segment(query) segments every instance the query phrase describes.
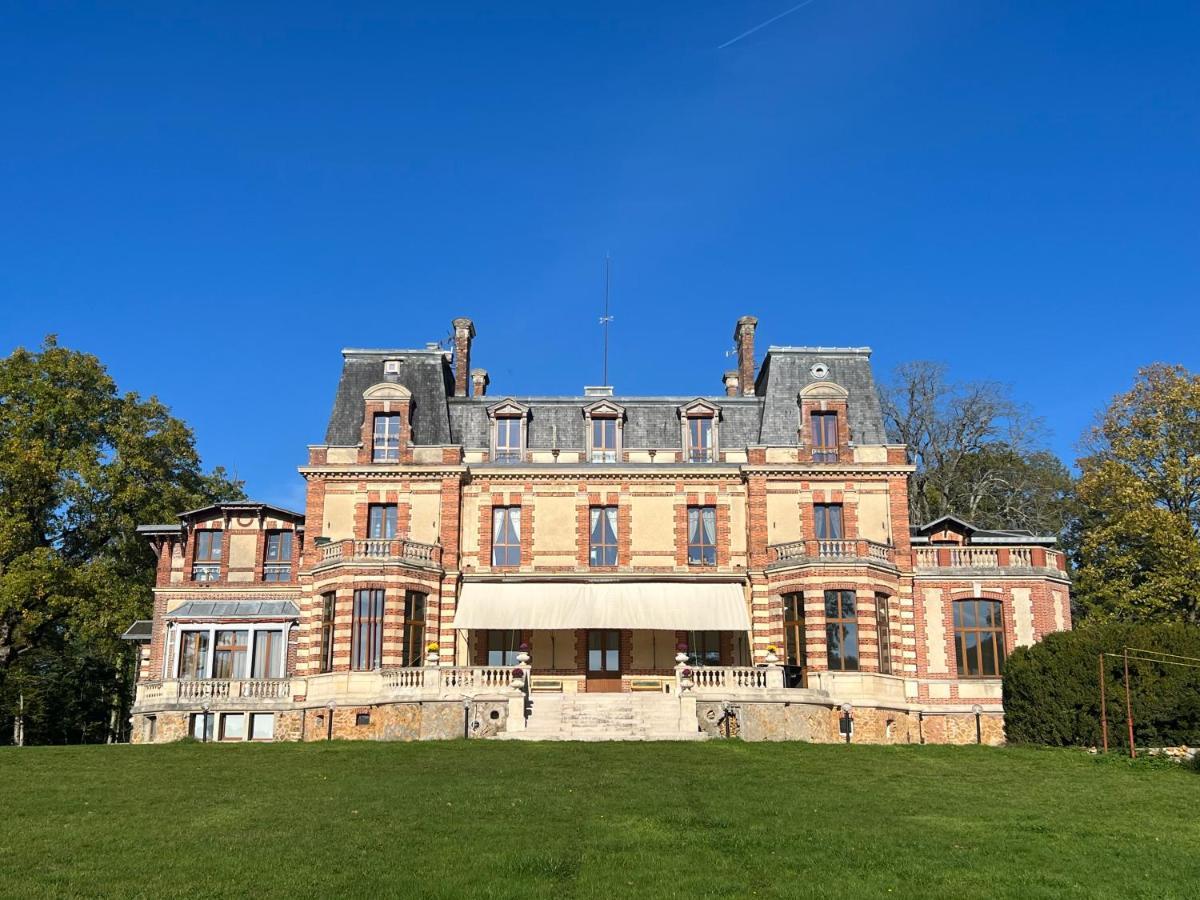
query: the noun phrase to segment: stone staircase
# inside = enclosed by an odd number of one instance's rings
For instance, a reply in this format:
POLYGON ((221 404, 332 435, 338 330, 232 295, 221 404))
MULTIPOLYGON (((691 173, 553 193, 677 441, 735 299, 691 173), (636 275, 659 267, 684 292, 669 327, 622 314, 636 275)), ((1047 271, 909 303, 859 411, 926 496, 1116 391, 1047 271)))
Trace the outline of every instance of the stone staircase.
POLYGON ((698 730, 694 699, 656 693, 535 694, 531 698, 531 714, 524 724, 510 722, 510 730, 500 733, 496 738, 506 740, 643 741, 668 740, 703 740, 706 736, 698 730))

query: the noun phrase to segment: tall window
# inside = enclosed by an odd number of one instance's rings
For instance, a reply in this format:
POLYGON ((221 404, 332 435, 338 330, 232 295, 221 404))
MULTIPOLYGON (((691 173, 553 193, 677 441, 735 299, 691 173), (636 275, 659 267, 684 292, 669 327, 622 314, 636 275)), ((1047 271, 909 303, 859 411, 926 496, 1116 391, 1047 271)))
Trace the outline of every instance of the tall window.
POLYGON ((488 630, 487 635, 487 666, 512 666, 517 664, 517 656, 520 644, 520 631, 514 630, 488 630))
POLYGON ((720 633, 715 631, 689 632, 689 663, 698 666, 721 666, 720 633))
POLYGON ((263 573, 263 580, 267 582, 286 582, 291 580, 291 567, 293 543, 293 531, 269 531, 266 536, 263 573))
POLYGON ((381 664, 382 650, 382 637, 384 606, 384 591, 380 589, 363 589, 355 591, 354 597, 352 623, 352 668, 359 671, 379 668, 381 664))
POLYGON ((592 566, 613 566, 617 564, 618 555, 617 544, 617 507, 612 506, 590 508, 590 554, 589 561, 592 566))
POLYGON ((520 533, 520 506, 515 506, 493 507, 492 539, 492 565, 497 566, 519 566, 521 562, 520 533))
POLYGON ((957 669, 959 677, 997 677, 1002 674, 1005 651, 1001 602, 981 599, 970 599, 953 602, 953 619, 957 669))
POLYGON ((395 538, 397 533, 397 506, 393 504, 371 504, 368 508, 368 538, 390 540, 395 538))
POLYGON ((212 669, 212 677, 219 679, 240 679, 245 677, 246 666, 248 630, 219 630, 215 635, 212 669))
POLYGON ((708 416, 694 416, 688 418, 688 436, 687 461, 696 463, 713 462, 712 432, 713 419, 708 416))
POLYGON ((222 556, 222 544, 223 532, 218 529, 203 529, 195 531, 192 577, 193 581, 217 581, 220 576, 220 563, 222 556))
POLYGON ((181 633, 178 675, 179 679, 198 679, 206 677, 209 642, 209 633, 205 631, 185 631, 181 633))
POLYGON ((496 417, 495 424, 495 463, 517 463, 521 461, 521 433, 522 419, 518 416, 496 417))
POLYGON ((404 611, 404 618, 402 626, 402 666, 421 666, 424 659, 423 649, 426 613, 426 594, 410 590, 405 592, 404 611))
POLYGON ((395 414, 375 414, 373 428, 373 443, 372 458, 374 462, 398 462, 400 458, 400 439, 402 416, 395 414))
POLYGON ((841 504, 818 503, 813 505, 815 536, 818 540, 843 540, 843 508, 841 504))
POLYGON ((783 595, 784 615, 784 634, 785 665, 802 669, 807 668, 805 623, 804 618, 804 599, 802 593, 797 592, 783 595))
POLYGON ((876 633, 878 645, 879 669, 880 674, 892 674, 892 665, 890 639, 889 598, 887 594, 877 593, 875 597, 876 617, 876 633))
POLYGON ((858 628, 856 616, 856 596, 853 591, 839 590, 827 590, 824 595, 825 605, 828 664, 829 670, 858 671, 858 628))
POLYGON ((698 565, 716 565, 716 508, 711 506, 687 508, 688 523, 688 563, 698 565))
POLYGON ((284 653, 282 630, 275 630, 263 631, 255 631, 252 677, 258 679, 282 678, 284 653))
POLYGON ((617 463, 617 419, 609 417, 609 418, 592 418, 592 438, 591 461, 595 463, 617 463))
POLYGON ((322 606, 320 660, 320 672, 325 673, 333 671, 334 632, 336 594, 331 592, 321 595, 322 606))
POLYGON ((838 458, 838 414, 834 412, 826 412, 822 411, 810 413, 812 441, 812 457, 814 462, 836 462, 838 458))

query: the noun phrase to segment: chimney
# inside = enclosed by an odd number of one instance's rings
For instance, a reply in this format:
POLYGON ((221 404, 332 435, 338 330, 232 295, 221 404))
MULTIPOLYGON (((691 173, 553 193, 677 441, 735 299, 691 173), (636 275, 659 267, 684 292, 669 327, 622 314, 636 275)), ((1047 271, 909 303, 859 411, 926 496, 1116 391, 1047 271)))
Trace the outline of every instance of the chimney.
POLYGON ((472 320, 464 317, 453 319, 454 338, 455 374, 455 388, 454 395, 462 397, 469 396, 470 351, 472 339, 476 336, 472 320))
POLYGON ((743 316, 737 322, 734 333, 734 339, 736 346, 738 361, 738 384, 742 395, 753 395, 755 383, 754 333, 758 322, 757 318, 752 316, 743 316))
POLYGON ((737 371, 727 371, 724 375, 723 379, 725 387, 725 396, 737 396, 738 392, 739 377, 737 371))
POLYGON ((476 397, 480 397, 485 396, 487 386, 490 380, 487 371, 483 369, 474 369, 470 372, 472 389, 471 396, 476 397))

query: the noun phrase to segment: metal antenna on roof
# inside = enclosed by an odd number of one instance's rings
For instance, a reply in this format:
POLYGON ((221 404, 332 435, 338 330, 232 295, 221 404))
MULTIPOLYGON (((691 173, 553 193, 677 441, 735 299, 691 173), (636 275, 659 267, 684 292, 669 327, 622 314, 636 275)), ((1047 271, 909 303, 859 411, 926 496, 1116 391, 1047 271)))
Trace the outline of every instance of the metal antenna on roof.
POLYGON ((599 320, 604 330, 603 359, 603 376, 601 384, 609 386, 608 371, 609 325, 614 318, 609 313, 610 287, 611 281, 611 255, 606 252, 605 265, 605 291, 604 314, 599 320))

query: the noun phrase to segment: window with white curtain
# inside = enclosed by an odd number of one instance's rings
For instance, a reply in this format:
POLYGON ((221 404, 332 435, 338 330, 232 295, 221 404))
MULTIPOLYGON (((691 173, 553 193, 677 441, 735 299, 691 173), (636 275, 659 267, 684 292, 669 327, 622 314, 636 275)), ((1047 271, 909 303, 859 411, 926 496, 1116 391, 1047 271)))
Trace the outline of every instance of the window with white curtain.
POLYGON ((705 565, 716 565, 716 510, 713 506, 688 507, 688 564, 705 565))
POLYGON ((255 631, 252 677, 258 679, 278 678, 282 677, 283 645, 283 634, 282 630, 255 631))
POLYGON ((515 506, 493 507, 492 562, 493 566, 517 566, 521 565, 520 530, 520 506, 515 506))
POLYGON ((590 512, 590 564, 594 566, 613 566, 617 564, 618 555, 617 544, 617 507, 613 506, 591 507, 590 512))

